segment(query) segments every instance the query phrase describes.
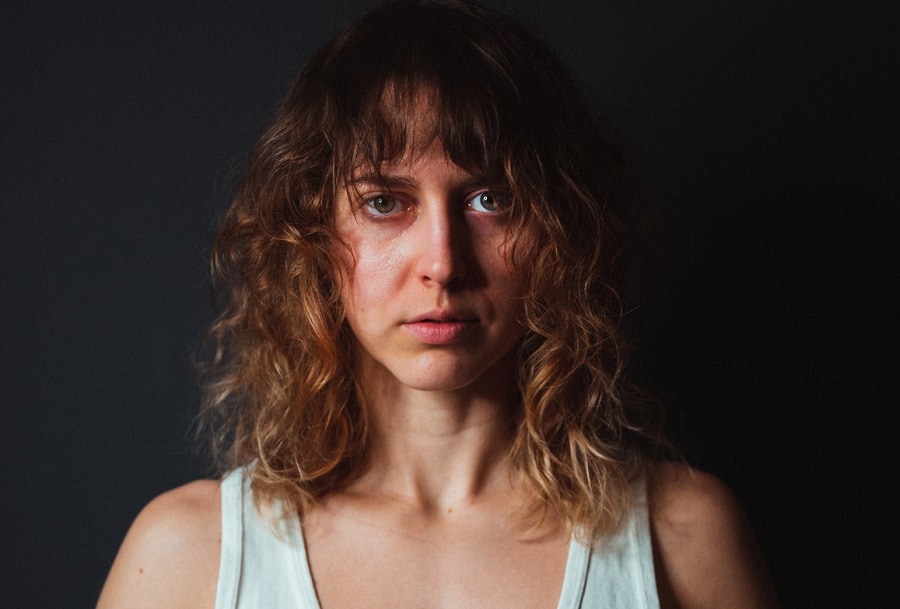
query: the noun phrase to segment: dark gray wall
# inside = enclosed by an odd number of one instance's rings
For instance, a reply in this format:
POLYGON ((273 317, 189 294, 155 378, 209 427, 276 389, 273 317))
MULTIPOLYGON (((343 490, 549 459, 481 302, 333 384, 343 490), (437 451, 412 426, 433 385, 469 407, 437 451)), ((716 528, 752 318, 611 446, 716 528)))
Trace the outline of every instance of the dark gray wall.
MULTIPOLYGON (((639 377, 669 404, 674 428, 694 463, 723 477, 741 496, 754 523, 786 606, 875 606, 888 568, 887 499, 892 481, 888 448, 894 449, 887 380, 897 374, 887 306, 898 277, 888 258, 897 228, 894 115, 886 93, 896 81, 896 48, 886 4, 852 8, 829 2, 815 9, 758 1, 676 2, 598 2, 491 2, 538 25, 573 68, 639 168, 665 232, 664 248, 642 304, 633 315, 639 377)), ((204 473, 186 435, 199 400, 190 372, 190 356, 210 315, 206 257, 216 217, 224 207, 243 158, 296 67, 337 27, 371 2, 318 0, 305 2, 24 3, 0 7, 0 205, 2 369, 2 595, 2 607, 90 607, 129 523, 152 496, 204 473)))

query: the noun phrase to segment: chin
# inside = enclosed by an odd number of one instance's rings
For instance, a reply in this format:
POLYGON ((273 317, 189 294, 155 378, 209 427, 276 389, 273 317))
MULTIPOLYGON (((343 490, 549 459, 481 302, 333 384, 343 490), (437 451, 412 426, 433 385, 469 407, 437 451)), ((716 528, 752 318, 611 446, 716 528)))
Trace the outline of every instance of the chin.
POLYGON ((419 391, 447 392, 458 391, 477 385, 480 379, 479 375, 473 375, 454 373, 441 374, 434 370, 428 370, 418 374, 413 370, 408 369, 394 375, 401 385, 419 391))
MULTIPOLYGON (((399 383, 409 388, 421 391, 450 392, 474 389, 480 385, 489 385, 494 387, 507 381, 502 364, 507 358, 500 357, 496 359, 490 358, 485 361, 460 361, 457 357, 445 358, 431 356, 405 366, 400 366, 391 372, 399 383)), ((509 375, 509 382, 513 382, 514 375, 509 375)))

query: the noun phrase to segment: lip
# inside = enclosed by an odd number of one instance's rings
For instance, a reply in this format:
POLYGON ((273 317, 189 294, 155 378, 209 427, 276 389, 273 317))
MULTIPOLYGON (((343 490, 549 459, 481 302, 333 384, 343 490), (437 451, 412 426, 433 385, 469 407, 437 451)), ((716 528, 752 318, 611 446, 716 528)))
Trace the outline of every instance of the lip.
POLYGON ((466 333, 478 323, 478 319, 468 314, 444 310, 439 311, 435 310, 415 317, 402 323, 402 327, 423 342, 432 345, 442 345, 451 344, 462 339, 466 333))

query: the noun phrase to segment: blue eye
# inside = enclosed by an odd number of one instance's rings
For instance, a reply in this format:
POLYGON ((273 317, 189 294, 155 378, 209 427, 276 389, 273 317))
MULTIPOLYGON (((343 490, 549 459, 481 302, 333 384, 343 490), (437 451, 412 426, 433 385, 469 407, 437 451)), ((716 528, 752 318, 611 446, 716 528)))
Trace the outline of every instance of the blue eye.
POLYGON ((488 191, 484 191, 477 194, 467 201, 467 205, 475 211, 487 213, 495 213, 500 210, 501 202, 496 195, 488 191))
POLYGON ((394 212, 399 211, 400 205, 396 198, 386 195, 379 195, 369 199, 366 203, 366 207, 376 215, 389 215, 394 212))

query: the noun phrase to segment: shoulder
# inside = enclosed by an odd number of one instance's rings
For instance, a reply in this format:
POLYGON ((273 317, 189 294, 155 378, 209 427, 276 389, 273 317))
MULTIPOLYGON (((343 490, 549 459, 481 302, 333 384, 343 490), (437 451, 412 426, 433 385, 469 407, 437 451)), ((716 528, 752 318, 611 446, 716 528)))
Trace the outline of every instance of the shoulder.
POLYGON ((201 479, 163 494, 153 500, 140 512, 125 538, 102 591, 97 609, 168 607, 213 608, 218 572, 221 530, 220 483, 201 479))
POLYGON ((762 609, 777 606, 773 589, 753 534, 740 503, 727 486, 716 477, 681 464, 665 463, 656 466, 650 476, 649 503, 655 565, 661 606, 687 609, 713 607, 727 607, 762 609))

